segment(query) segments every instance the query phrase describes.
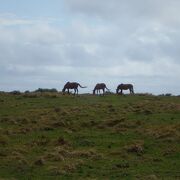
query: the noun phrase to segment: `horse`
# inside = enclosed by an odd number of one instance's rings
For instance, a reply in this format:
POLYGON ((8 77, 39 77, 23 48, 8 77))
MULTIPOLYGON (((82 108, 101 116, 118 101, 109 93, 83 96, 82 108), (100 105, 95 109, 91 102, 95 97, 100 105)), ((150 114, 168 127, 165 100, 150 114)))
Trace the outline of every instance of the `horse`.
POLYGON ((119 90, 121 90, 120 94, 124 93, 123 92, 123 90, 128 90, 129 88, 130 94, 134 94, 133 85, 131 84, 120 84, 117 86, 116 93, 117 94, 119 94, 119 90))
POLYGON ((63 95, 65 92, 67 88, 68 94, 70 94, 69 91, 69 89, 74 89, 74 95, 77 94, 78 94, 78 86, 82 88, 87 88, 82 86, 78 83, 76 82, 67 82, 64 86, 63 90, 62 88, 63 95))
POLYGON ((99 84, 95 84, 97 85, 95 86, 93 91, 93 95, 95 95, 96 90, 98 95, 98 92, 100 95, 100 90, 104 91, 103 92, 103 96, 106 88, 109 92, 110 91, 107 87, 105 83, 97 83, 99 84))

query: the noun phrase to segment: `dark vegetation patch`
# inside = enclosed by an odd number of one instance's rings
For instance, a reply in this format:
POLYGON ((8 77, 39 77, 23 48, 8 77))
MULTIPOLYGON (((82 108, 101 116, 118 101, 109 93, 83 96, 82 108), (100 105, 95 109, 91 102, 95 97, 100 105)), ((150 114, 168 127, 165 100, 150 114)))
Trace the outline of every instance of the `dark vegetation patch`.
POLYGON ((142 141, 138 142, 133 142, 132 144, 125 146, 126 151, 129 153, 134 153, 138 155, 142 155, 140 154, 144 153, 144 142, 142 141))
POLYGON ((87 95, 73 96, 64 95, 52 89, 48 90, 39 89, 35 92, 24 92, 0 93, 0 178, 5 179, 107 179, 166 179, 167 175, 171 179, 175 179, 179 176, 180 158, 179 154, 180 150, 180 126, 179 122, 180 114, 180 101, 179 97, 169 96, 154 96, 150 94, 140 94, 132 96, 126 95, 121 96, 109 95, 104 97, 87 95))

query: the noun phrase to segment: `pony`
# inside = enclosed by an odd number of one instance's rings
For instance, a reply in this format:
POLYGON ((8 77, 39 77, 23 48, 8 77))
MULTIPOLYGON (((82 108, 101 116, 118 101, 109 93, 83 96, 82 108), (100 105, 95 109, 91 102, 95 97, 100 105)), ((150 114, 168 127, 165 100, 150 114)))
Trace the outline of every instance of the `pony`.
POLYGON ((120 84, 117 86, 116 93, 117 94, 119 94, 119 90, 121 90, 120 93, 121 95, 123 92, 123 90, 128 90, 129 88, 130 94, 134 94, 133 85, 131 84, 120 84))
POLYGON ((76 82, 67 82, 64 86, 63 90, 62 88, 63 95, 65 92, 67 88, 68 94, 70 94, 69 91, 69 89, 74 89, 74 95, 77 94, 78 94, 78 86, 82 88, 87 88, 82 86, 78 83, 76 82))
POLYGON ((105 83, 98 83, 97 85, 96 83, 96 87, 95 85, 93 92, 93 94, 94 96, 97 90, 97 95, 99 93, 100 95, 100 90, 104 91, 103 92, 103 96, 106 88, 109 92, 110 91, 107 87, 105 83))

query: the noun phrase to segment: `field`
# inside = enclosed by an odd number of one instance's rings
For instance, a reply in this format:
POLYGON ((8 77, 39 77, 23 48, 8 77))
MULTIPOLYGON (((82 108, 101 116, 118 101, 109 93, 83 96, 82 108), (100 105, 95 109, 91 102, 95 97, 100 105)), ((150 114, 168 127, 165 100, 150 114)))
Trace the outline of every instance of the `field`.
POLYGON ((0 179, 25 179, 36 179, 40 180, 53 179, 152 179, 180 179, 180 97, 171 96, 133 95, 108 95, 104 96, 81 95, 77 97, 65 95, 64 96, 59 93, 30 93, 18 95, 12 95, 1 92, 0 99, 0 179))

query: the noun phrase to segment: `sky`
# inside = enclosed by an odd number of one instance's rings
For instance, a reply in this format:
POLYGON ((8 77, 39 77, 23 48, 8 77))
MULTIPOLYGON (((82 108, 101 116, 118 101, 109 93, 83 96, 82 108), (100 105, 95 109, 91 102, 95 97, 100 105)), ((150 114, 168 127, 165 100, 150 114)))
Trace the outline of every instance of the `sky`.
POLYGON ((114 92, 118 84, 123 83, 130 83, 134 85, 135 92, 140 93, 150 93, 157 94, 170 93, 176 95, 180 94, 180 7, 180 0, 114 0, 45 0, 0 0, 0 91, 24 90, 34 90, 38 88, 55 88, 61 91, 66 81, 78 82, 82 85, 87 87, 87 89, 79 89, 80 93, 91 93, 96 83, 106 83, 107 87, 114 92))

